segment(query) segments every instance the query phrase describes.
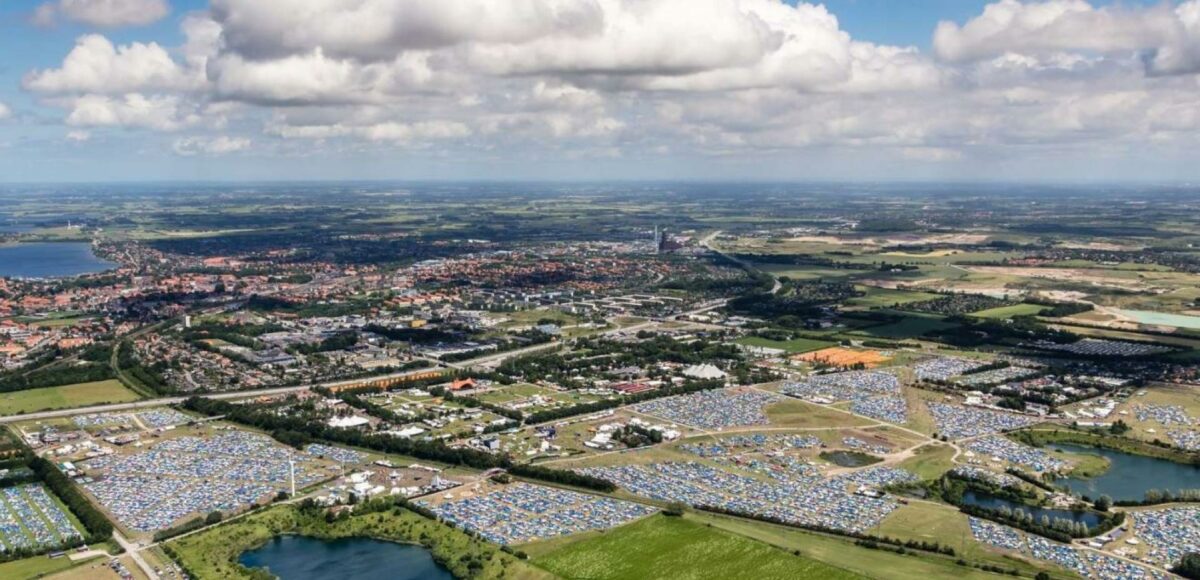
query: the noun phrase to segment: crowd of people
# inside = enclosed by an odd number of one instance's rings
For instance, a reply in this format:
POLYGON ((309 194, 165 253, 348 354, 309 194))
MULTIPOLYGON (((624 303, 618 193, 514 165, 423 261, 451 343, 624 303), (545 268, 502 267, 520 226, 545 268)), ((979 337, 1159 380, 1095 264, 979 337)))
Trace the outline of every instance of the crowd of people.
POLYGON ((23 484, 4 488, 0 497, 0 553, 18 549, 44 549, 62 545, 69 541, 81 539, 82 535, 66 513, 50 496, 42 484, 23 484))
POLYGON ((437 504, 424 500, 418 502, 445 520, 482 535, 487 540, 504 545, 517 544, 591 530, 612 528, 651 514, 657 510, 645 505, 523 483, 515 483, 486 494, 437 504))
POLYGON ((719 389, 657 399, 635 405, 633 409, 640 413, 652 415, 671 422, 709 430, 718 430, 724 428, 768 424, 768 419, 765 413, 765 408, 783 399, 774 394, 752 389, 719 389))
POLYGON ((1037 448, 1015 442, 1001 435, 989 435, 970 441, 965 446, 971 451, 990 457, 1031 468, 1038 472, 1058 472, 1068 467, 1067 463, 1037 448))
POLYGON ((292 469, 288 461, 293 461, 296 487, 301 488, 326 478, 313 456, 284 447, 265 435, 233 430, 208 437, 187 436, 163 441, 148 450, 103 456, 88 461, 83 465, 89 477, 83 485, 111 513, 128 528, 142 532, 158 531, 169 527, 185 516, 220 511, 231 511, 243 508, 276 492, 290 489, 292 469))
POLYGON ((939 433, 944 436, 953 439, 973 437, 1022 428, 1038 423, 1035 418, 1014 414, 941 403, 929 403, 928 408, 934 419, 939 433))
POLYGON ((605 478, 638 495, 661 501, 675 501, 801 525, 864 533, 876 526, 900 505, 893 499, 858 492, 869 489, 878 489, 891 484, 917 481, 916 475, 892 467, 873 467, 825 479, 801 462, 793 463, 799 469, 790 473, 788 464, 772 464, 771 471, 774 481, 768 482, 694 462, 589 468, 579 469, 581 473, 605 478))

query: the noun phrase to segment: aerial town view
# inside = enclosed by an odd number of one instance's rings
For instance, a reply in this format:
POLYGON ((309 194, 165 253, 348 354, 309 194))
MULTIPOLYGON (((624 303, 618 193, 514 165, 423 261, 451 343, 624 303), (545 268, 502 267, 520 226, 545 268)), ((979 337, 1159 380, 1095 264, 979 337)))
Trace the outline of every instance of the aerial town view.
POLYGON ((763 0, 19 0, 0 4, 0 562, 0 580, 390 580, 1191 579, 1200 579, 1200 155, 1200 0, 831 0, 827 3, 763 0))

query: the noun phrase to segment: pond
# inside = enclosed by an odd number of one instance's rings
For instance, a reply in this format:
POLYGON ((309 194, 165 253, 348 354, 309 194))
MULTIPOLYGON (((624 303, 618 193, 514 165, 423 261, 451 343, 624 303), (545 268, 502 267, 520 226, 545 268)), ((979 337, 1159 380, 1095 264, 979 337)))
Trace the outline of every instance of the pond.
POLYGON ((1066 519, 1077 522, 1082 521, 1090 527, 1097 525, 1101 520, 1100 516, 1094 512, 1086 511, 1077 512, 1069 510, 1044 508, 1028 505, 989 495, 985 493, 968 490, 963 496, 963 503, 981 507, 994 509, 1002 507, 1029 512, 1034 516, 1035 521, 1039 521, 1043 515, 1048 516, 1051 520, 1060 519, 1066 519))
POLYGON ((834 451, 821 453, 820 457, 840 467, 848 467, 852 468, 865 466, 880 462, 882 459, 866 454, 849 451, 834 451))
POLYGON ((261 547, 243 553, 238 560, 242 565, 252 568, 265 568, 282 580, 453 580, 453 574, 434 561, 430 552, 421 546, 383 541, 365 538, 349 538, 333 540, 323 540, 304 536, 285 535, 274 538, 261 547))
POLYGON ((117 265, 94 255, 90 244, 85 242, 74 242, 52 243, 23 243, 12 245, 0 246, 0 277, 29 278, 49 278, 66 277, 105 271, 117 265))
POLYGON ((1061 478, 1056 482, 1064 484, 1073 492, 1095 498, 1105 494, 1116 500, 1136 501, 1144 499, 1145 492, 1152 489, 1175 491, 1200 487, 1200 467, 1156 458, 1084 445, 1057 443, 1048 446, 1053 449, 1074 453, 1086 453, 1104 456, 1110 463, 1109 469, 1102 474, 1091 478, 1061 478))

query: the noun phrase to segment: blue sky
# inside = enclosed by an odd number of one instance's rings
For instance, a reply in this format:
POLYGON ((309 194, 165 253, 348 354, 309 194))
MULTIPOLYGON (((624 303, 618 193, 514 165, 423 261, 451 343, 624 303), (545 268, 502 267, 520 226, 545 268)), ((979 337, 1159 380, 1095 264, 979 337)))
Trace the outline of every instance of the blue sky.
POLYGON ((1093 2, 1070 0, 832 0, 820 5, 772 0, 663 0, 647 5, 631 0, 457 0, 453 3, 403 0, 368 8, 353 0, 315 5, 299 0, 119 0, 5 0, 0 9, 0 181, 67 181, 409 178, 566 179, 1077 180, 1196 181, 1200 167, 1190 159, 1200 132, 1200 0, 1093 2))

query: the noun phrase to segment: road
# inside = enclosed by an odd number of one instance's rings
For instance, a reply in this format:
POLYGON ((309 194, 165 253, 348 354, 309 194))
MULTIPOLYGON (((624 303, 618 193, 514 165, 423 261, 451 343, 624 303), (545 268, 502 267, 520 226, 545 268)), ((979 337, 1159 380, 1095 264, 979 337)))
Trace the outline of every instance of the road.
POLYGON ((773 283, 770 293, 776 294, 782 289, 782 284, 779 278, 770 273, 759 269, 751 264, 724 252, 712 245, 712 241, 723 232, 721 230, 717 230, 700 240, 700 244, 709 250, 737 264, 749 272, 753 272, 757 271, 764 272, 771 276, 773 283))

